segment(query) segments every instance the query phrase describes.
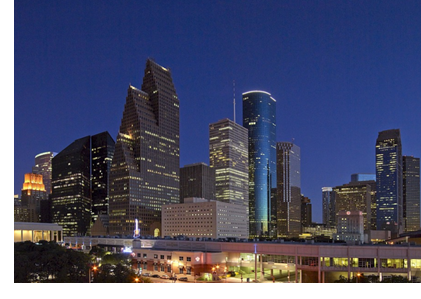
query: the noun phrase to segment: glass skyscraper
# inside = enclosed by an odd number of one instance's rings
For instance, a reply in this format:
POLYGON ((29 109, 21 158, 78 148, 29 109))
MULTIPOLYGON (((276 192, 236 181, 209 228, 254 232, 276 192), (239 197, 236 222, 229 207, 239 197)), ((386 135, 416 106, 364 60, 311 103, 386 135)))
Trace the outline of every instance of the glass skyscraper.
POLYGON ((270 93, 263 91, 250 91, 242 94, 243 104, 243 126, 248 129, 249 165, 249 191, 250 237, 269 237, 269 224, 271 217, 271 189, 276 187, 276 100, 272 97, 270 93))
POLYGON ((402 151, 400 129, 393 129, 379 132, 376 144, 376 194, 377 216, 376 226, 378 230, 391 230, 392 236, 396 236, 403 232, 404 227, 403 218, 403 189, 402 166, 402 151))
POLYGON ((135 227, 135 220, 138 219, 140 234, 161 236, 161 205, 179 203, 179 175, 180 171, 179 158, 179 101, 174 86, 170 70, 159 65, 149 58, 146 65, 141 89, 129 86, 120 127, 116 142, 110 173, 109 230, 111 234, 132 235, 135 227))
POLYGON ((332 187, 322 187, 322 215, 323 219, 322 220, 324 224, 328 227, 335 227, 336 225, 335 201, 334 193, 332 187))
POLYGON ((290 142, 277 142, 277 187, 278 199, 277 203, 278 208, 277 219, 277 237, 292 236, 297 237, 301 232, 301 183, 300 160, 300 148, 296 145, 290 142))
POLYGON ((420 229, 420 158, 409 156, 403 156, 403 201, 404 209, 405 231, 407 232, 416 231, 420 229))

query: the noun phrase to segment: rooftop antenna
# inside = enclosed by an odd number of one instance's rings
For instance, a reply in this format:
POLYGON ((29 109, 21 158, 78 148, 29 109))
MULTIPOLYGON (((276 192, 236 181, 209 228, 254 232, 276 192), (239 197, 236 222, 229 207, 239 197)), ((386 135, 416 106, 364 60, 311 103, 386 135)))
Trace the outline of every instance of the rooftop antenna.
POLYGON ((236 122, 235 109, 235 80, 233 80, 233 103, 234 119, 234 123, 236 122))

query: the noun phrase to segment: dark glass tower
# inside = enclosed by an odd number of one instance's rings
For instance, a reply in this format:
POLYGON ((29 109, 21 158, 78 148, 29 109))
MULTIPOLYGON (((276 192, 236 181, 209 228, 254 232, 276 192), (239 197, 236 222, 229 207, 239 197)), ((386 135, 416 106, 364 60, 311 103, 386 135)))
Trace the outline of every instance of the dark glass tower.
POLYGON ((140 235, 154 235, 159 236, 161 232, 161 206, 165 204, 172 204, 179 203, 179 101, 173 83, 170 70, 163 67, 148 59, 147 61, 141 90, 129 85, 129 87, 120 127, 116 142, 114 155, 110 172, 109 230, 111 234, 133 234, 135 219, 139 220, 140 235))
POLYGON ((402 153, 401 138, 399 129, 393 129, 379 132, 376 144, 376 193, 377 215, 377 230, 391 230, 392 236, 396 236, 403 232, 404 225, 403 222, 403 204, 402 153))
POLYGON ((184 199, 194 197, 207 199, 211 200, 215 200, 215 169, 209 166, 204 163, 198 163, 185 166, 180 169, 180 203, 184 203, 184 199))
POLYGON ((268 93, 264 91, 250 91, 243 94, 243 126, 248 129, 249 165, 249 189, 250 237, 269 237, 269 224, 271 216, 271 189, 276 187, 276 100, 268 93))
POLYGON ((90 136, 86 136, 75 141, 55 156, 52 160, 52 222, 63 226, 63 236, 81 236, 86 234, 90 228, 91 218, 90 170, 90 136))
POLYGON ((109 174, 112 160, 115 148, 115 142, 107 131, 91 136, 92 164, 91 174, 92 196, 92 213, 93 221, 94 223, 100 214, 108 214, 109 194, 109 174))
POLYGON ((416 231, 420 229, 420 158, 416 158, 411 156, 403 156, 403 204, 404 208, 405 230, 407 232, 416 231))
POLYGON ((277 142, 277 196, 278 200, 277 233, 278 238, 286 236, 297 237, 301 232, 301 184, 300 161, 300 148, 295 144, 288 142, 277 142))
POLYGON ((322 187, 322 209, 323 222, 326 226, 331 228, 336 226, 336 222, 335 203, 335 198, 334 193, 332 187, 322 187))

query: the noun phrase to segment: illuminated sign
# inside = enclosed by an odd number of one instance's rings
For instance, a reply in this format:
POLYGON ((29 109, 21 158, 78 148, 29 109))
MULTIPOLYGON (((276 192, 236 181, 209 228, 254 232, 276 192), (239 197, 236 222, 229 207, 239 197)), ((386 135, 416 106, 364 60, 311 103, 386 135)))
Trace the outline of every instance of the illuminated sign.
POLYGON ((133 237, 136 238, 138 238, 140 235, 140 230, 138 226, 138 220, 136 217, 135 222, 135 228, 133 237))

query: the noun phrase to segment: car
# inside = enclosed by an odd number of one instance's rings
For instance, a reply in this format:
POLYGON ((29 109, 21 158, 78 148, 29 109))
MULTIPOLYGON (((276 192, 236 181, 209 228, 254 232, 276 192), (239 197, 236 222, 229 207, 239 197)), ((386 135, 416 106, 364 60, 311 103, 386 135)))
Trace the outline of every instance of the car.
POLYGON ((177 277, 173 276, 174 277, 170 277, 169 280, 177 280, 177 277))
POLYGON ((146 277, 150 277, 150 273, 143 273, 142 275, 146 277))
POLYGON ((168 275, 164 274, 163 275, 162 274, 160 278, 163 279, 169 279, 170 277, 168 275))
POLYGON ((180 281, 188 281, 187 277, 181 277, 177 279, 180 281))
POLYGON ((154 278, 159 278, 161 277, 157 274, 155 274, 150 277, 154 278))

